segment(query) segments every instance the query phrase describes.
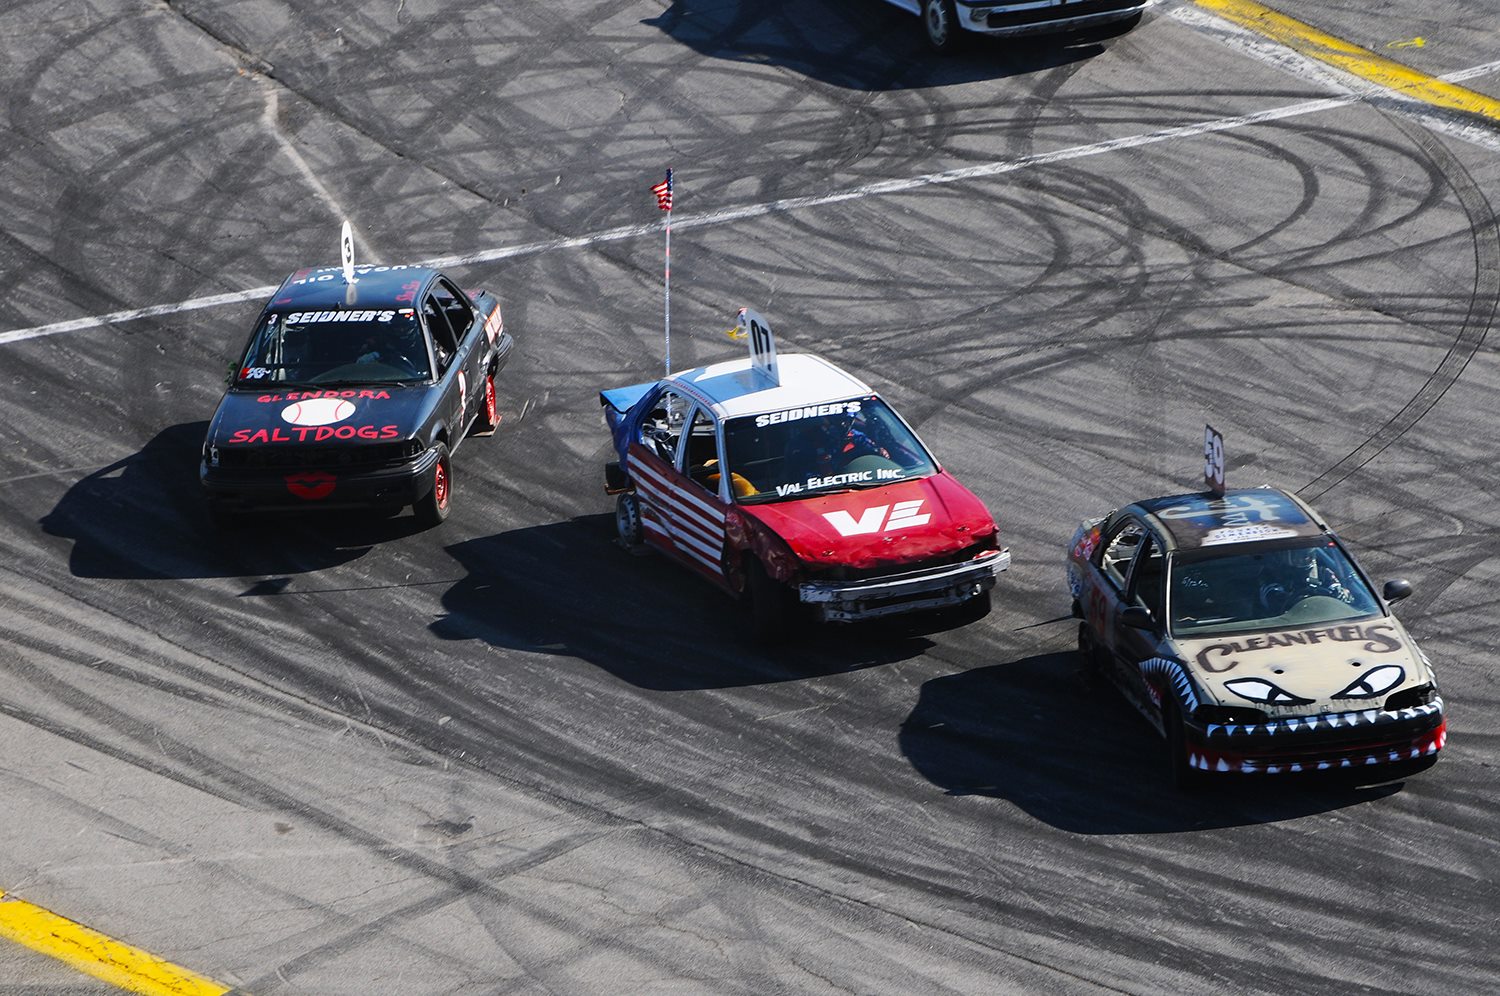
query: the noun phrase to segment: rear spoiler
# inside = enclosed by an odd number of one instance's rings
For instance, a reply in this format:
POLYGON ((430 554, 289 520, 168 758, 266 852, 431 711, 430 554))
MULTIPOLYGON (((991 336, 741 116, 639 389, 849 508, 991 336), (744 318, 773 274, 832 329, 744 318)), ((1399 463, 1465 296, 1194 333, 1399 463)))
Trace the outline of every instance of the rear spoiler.
POLYGON ((611 409, 618 415, 623 415, 632 407, 649 391, 657 385, 654 381, 601 391, 599 395, 601 406, 607 409, 611 409))

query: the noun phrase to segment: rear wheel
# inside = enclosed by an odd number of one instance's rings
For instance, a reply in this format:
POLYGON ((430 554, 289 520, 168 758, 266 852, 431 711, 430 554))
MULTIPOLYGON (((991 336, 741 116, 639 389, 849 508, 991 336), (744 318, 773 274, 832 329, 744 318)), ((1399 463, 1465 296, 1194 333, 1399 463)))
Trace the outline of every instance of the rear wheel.
POLYGON ((452 481, 451 458, 447 446, 440 442, 435 445, 438 455, 431 477, 431 490, 413 506, 418 522, 425 528, 433 527, 441 524, 449 515, 451 508, 453 481, 452 481))
POLYGON ((634 551, 640 549, 644 542, 642 521, 638 496, 631 492, 624 492, 617 496, 615 520, 619 542, 627 550, 634 551))
POLYGON ((956 12, 953 0, 923 0, 921 12, 928 44, 933 51, 942 54, 950 54, 958 49, 961 41, 962 29, 958 26, 956 12))
POLYGON ((1078 630, 1078 647, 1083 666, 1083 674, 1090 685, 1103 684, 1106 676, 1102 660, 1091 630, 1087 623, 1080 623, 1078 630))
POLYGON ((494 432, 500 421, 497 404, 497 399, 493 373, 486 375, 484 385, 484 395, 475 425, 475 432, 479 434, 486 434, 494 432))

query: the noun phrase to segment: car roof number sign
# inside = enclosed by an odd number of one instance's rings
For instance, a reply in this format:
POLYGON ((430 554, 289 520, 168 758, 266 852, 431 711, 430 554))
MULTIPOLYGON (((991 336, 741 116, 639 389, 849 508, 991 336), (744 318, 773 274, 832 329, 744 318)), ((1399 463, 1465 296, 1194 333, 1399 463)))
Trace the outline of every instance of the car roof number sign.
POLYGON ((1204 444, 1204 477, 1207 490, 1216 496, 1222 498, 1225 492, 1225 460, 1223 436, 1210 425, 1205 425, 1204 444))
POLYGON ((738 315, 737 337, 744 336, 748 338, 752 368, 767 377, 772 384, 779 384, 779 372, 777 367, 776 352, 772 330, 768 322, 758 313, 748 308, 741 308, 738 315))
POLYGON ((354 284, 357 279, 354 268, 354 254, 352 228, 348 220, 345 220, 342 225, 340 239, 341 263, 344 279, 347 284, 354 284))

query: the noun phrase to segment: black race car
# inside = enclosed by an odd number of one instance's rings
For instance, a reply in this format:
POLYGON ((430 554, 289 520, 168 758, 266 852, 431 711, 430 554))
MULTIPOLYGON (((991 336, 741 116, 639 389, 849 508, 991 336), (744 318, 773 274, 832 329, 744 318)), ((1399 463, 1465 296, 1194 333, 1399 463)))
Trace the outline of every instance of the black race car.
POLYGON ((338 267, 297 271, 283 282, 263 311, 212 420, 203 446, 200 477, 212 519, 221 525, 247 509, 303 509, 359 506, 396 510, 411 504, 423 525, 436 525, 448 517, 453 493, 451 455, 469 434, 490 434, 498 422, 494 379, 513 347, 496 296, 484 291, 466 293, 440 272, 423 266, 355 266, 352 283, 338 267))

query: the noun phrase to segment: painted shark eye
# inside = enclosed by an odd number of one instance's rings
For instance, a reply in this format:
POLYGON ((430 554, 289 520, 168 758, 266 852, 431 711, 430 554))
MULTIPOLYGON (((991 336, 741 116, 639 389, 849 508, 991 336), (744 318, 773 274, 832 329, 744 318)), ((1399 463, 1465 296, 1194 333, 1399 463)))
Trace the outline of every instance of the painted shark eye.
POLYGON ((1405 677, 1404 669, 1396 665, 1383 665, 1368 670, 1347 687, 1333 696, 1333 698, 1354 699, 1372 698, 1383 694, 1403 681, 1405 677))
POLYGON ((1271 705, 1300 705, 1309 704, 1313 700, 1293 695, 1271 682, 1258 678, 1241 678, 1225 682, 1224 687, 1239 696, 1253 702, 1271 705))

